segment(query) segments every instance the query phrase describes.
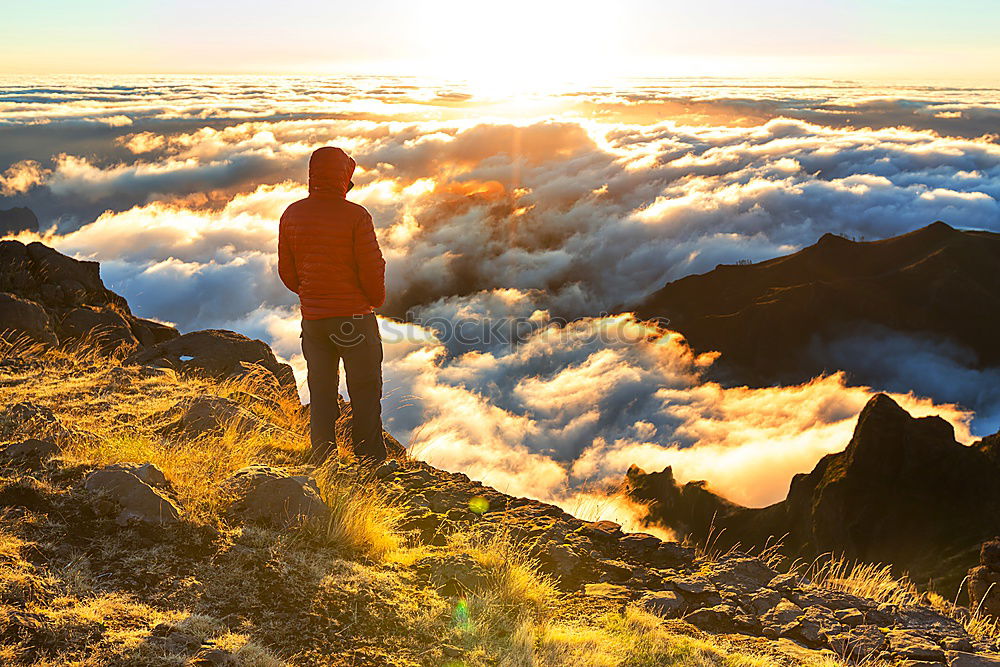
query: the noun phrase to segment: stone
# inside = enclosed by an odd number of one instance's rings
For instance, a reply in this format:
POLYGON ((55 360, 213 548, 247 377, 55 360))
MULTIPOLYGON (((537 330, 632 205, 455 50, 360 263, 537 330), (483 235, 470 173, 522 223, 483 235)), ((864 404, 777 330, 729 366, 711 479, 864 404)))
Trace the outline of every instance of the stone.
POLYGON ((865 619, 865 614, 857 609, 849 608, 847 609, 841 609, 834 612, 835 617, 842 623, 852 627, 860 625, 864 623, 865 619))
POLYGON ((720 604, 715 606, 696 609, 683 617, 685 621, 706 632, 721 633, 737 632, 739 628, 735 618, 737 611, 729 605, 720 604))
POLYGON ((589 597, 598 597, 619 598, 628 597, 629 591, 628 587, 622 585, 603 582, 598 583, 588 583, 584 585, 584 594, 589 597))
POLYGON ((799 585, 799 579, 797 575, 790 573, 776 575, 768 584, 769 587, 786 594, 790 593, 796 589, 799 585))
POLYGON ((150 486, 166 490, 169 490, 171 486, 168 481, 165 475, 155 464, 151 463, 137 464, 139 463, 117 463, 105 467, 105 469, 112 470, 122 470, 131 473, 150 486))
POLYGON ((855 664, 861 664, 871 661, 881 653, 887 646, 887 640, 884 633, 877 626, 866 625, 847 629, 841 632, 830 633, 826 635, 827 644, 839 655, 855 664))
POLYGON ((678 590, 695 596, 713 594, 719 594, 713 583, 706 577, 699 575, 692 575, 687 577, 673 579, 671 582, 678 590))
POLYGON ((757 558, 731 558, 715 564, 708 576, 717 586, 734 590, 744 593, 756 591, 768 585, 777 573, 757 558))
POLYGON ((273 427, 253 413, 226 398, 209 395, 201 395, 192 399, 180 401, 171 409, 170 413, 179 413, 178 418, 163 428, 164 432, 181 432, 191 435, 220 432, 227 427, 233 427, 239 432, 262 431, 272 429, 273 427))
POLYGON ((121 525, 125 525, 132 521, 158 525, 173 524, 179 521, 180 511, 173 501, 129 471, 111 466, 90 473, 85 481, 84 488, 89 491, 105 493, 122 508, 115 521, 121 525))
POLYGON ((795 627, 790 630, 790 634, 803 641, 806 645, 816 647, 822 645, 826 636, 830 634, 839 634, 848 628, 842 624, 838 622, 830 610, 823 607, 809 607, 804 610, 795 627))
POLYGON ((777 637, 788 633, 798 622, 805 612, 797 605, 787 600, 781 600, 776 606, 766 613, 761 619, 764 629, 765 636, 772 637, 777 637))
POLYGON ((46 459, 60 452, 61 448, 55 443, 49 440, 43 440, 34 438, 30 438, 21 442, 8 445, 2 451, 2 455, 8 458, 15 459, 46 459))
POLYGON ((92 343, 105 352, 112 352, 122 348, 133 348, 140 345, 127 320, 110 306, 92 306, 84 305, 70 310, 58 324, 61 340, 84 340, 92 343))
POLYGON ((0 333, 9 339, 16 336, 23 336, 34 342, 55 345, 58 341, 48 314, 42 306, 35 302, 9 293, 0 293, 0 333))
POLYGON ((617 560, 605 559, 596 559, 595 566, 607 579, 617 582, 623 582, 629 580, 633 574, 633 568, 626 563, 617 560))
POLYGON ((911 630, 889 630, 887 635, 891 652, 900 658, 918 660, 944 661, 944 653, 938 645, 915 631, 911 630))
POLYGON ((661 567, 679 567, 692 563, 695 557, 695 553, 694 549, 682 545, 676 542, 661 542, 657 548, 656 553, 649 556, 650 560, 661 567))
POLYGON ((996 572, 1000 572, 1000 537, 983 543, 980 550, 980 565, 996 572))
POLYGON ((222 483, 222 492, 232 498, 226 513, 239 520, 285 526, 303 520, 323 520, 329 515, 329 509, 320 495, 318 487, 313 479, 302 475, 292 476, 280 469, 263 465, 252 465, 239 470, 222 483))
POLYGON ((619 543, 624 550, 631 555, 642 558, 657 550, 661 543, 660 539, 652 535, 644 533, 629 533, 620 538, 619 543))
POLYGON ((171 632, 169 630, 164 639, 164 647, 167 653, 174 654, 187 654, 200 648, 202 644, 201 640, 187 633, 175 630, 171 632))
POLYGON ((957 651, 946 651, 946 658, 948 667, 990 667, 1000 665, 1000 654, 990 653, 973 653, 957 651))
POLYGON ((783 599, 780 593, 774 590, 768 588, 764 588, 751 596, 748 601, 748 605, 759 617, 763 616, 776 607, 783 599))
POLYGON ((280 386, 289 390, 296 388, 290 365, 278 362, 268 344, 230 331, 213 329, 187 333, 140 351, 128 357, 125 362, 143 365, 156 361, 159 365, 166 365, 188 372, 198 373, 224 380, 245 371, 243 363, 256 364, 272 373, 280 386))
POLYGON ((959 640, 968 640, 968 636, 963 626, 957 621, 935 610, 925 606, 905 605, 896 608, 892 614, 898 626, 911 630, 918 630, 925 636, 940 642, 947 638, 959 640))
POLYGON ((549 566, 546 569, 557 576, 561 579, 568 579, 572 577, 582 561, 581 557, 575 553, 571 548, 564 544, 553 543, 549 542, 545 547, 542 553, 542 561, 549 566))
POLYGON ((379 466, 374 473, 375 477, 382 479, 388 478, 400 470, 400 464, 394 460, 389 460, 379 466))
POLYGON ((623 537, 624 535, 619 524, 609 521, 598 521, 584 524, 580 529, 582 533, 593 540, 605 543, 617 541, 623 537))
POLYGON ((237 661, 234 655, 226 650, 214 647, 204 647, 194 656, 186 664, 192 667, 227 667, 237 665, 237 661))
POLYGON ((681 615, 687 608, 687 603, 680 595, 673 591, 657 591, 647 595, 640 600, 641 606, 647 611, 663 618, 675 618, 681 615))

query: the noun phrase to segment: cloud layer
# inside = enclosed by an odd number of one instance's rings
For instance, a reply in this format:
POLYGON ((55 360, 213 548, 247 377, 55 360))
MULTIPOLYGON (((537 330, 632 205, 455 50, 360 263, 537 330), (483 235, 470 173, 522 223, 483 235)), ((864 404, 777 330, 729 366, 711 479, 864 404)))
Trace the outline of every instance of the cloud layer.
POLYGON ((305 195, 304 174, 309 152, 322 145, 342 145, 360 164, 351 197, 371 210, 389 263, 387 316, 421 320, 424 326, 382 320, 386 340, 387 422, 423 458, 515 492, 578 504, 591 486, 616 482, 632 462, 651 469, 673 464, 681 479, 703 478, 734 500, 759 506, 782 498, 792 474, 810 469, 821 455, 844 447, 859 409, 875 389, 890 390, 919 415, 942 411, 967 435, 974 408, 976 431, 998 427, 997 370, 970 370, 967 360, 940 341, 901 341, 891 332, 863 332, 818 351, 854 375, 821 377, 800 387, 757 389, 721 386, 708 379, 714 355, 690 350, 679 335, 635 322, 622 312, 667 281, 742 260, 760 260, 799 249, 827 232, 872 239, 892 236, 943 219, 954 226, 1000 230, 1000 144, 984 133, 998 112, 996 91, 902 90, 893 98, 858 87, 805 87, 648 85, 512 101, 475 98, 459 89, 395 80, 222 79, 145 81, 115 87, 68 79, 43 86, 0 86, 0 185, 6 205, 28 205, 40 214, 45 240, 65 252, 102 261, 103 277, 139 314, 175 323, 183 330, 222 326, 267 339, 302 372, 294 298, 278 284, 273 266, 278 218, 286 205, 305 195), (512 320, 526 336, 521 344, 440 336, 431 324, 512 320))

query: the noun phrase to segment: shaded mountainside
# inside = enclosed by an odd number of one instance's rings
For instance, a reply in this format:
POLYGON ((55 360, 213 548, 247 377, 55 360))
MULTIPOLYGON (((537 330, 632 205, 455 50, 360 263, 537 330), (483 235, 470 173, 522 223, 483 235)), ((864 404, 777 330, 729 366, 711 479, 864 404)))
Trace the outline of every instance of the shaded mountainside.
POLYGON ((8 234, 16 234, 20 232, 39 232, 39 222, 35 214, 31 209, 24 207, 14 207, 9 209, 0 209, 0 236, 8 234))
POLYGON ((940 417, 913 418, 885 394, 873 397, 860 415, 852 440, 844 451, 823 457, 811 472, 794 476, 786 499, 767 508, 753 509, 735 505, 709 491, 703 482, 676 483, 671 468, 648 474, 633 466, 627 474, 628 493, 635 500, 649 504, 652 518, 682 533, 704 540, 713 532, 722 546, 733 544, 760 545, 782 537, 791 555, 809 557, 832 551, 860 561, 893 564, 922 583, 929 580, 941 591, 954 592, 968 568, 976 563, 981 543, 1000 532, 1000 433, 967 447, 955 441, 953 427, 940 417))
POLYGON ((636 308, 639 317, 668 319, 670 328, 680 331, 698 351, 721 351, 720 367, 735 382, 757 384, 805 381, 823 372, 839 371, 813 349, 816 343, 875 326, 907 334, 941 336, 972 352, 974 366, 1000 366, 1000 350, 996 336, 1000 320, 1000 235, 981 231, 959 231, 940 221, 913 232, 876 242, 856 242, 827 233, 814 245, 790 255, 750 265, 722 265, 707 273, 683 278, 665 285, 636 308))

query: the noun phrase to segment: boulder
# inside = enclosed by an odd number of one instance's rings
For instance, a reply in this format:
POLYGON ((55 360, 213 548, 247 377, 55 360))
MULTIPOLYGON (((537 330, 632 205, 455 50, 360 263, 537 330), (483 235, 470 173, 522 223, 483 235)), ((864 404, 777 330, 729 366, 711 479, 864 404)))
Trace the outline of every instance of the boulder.
POLYGON ((151 346, 171 340, 180 335, 176 328, 159 322, 143 318, 133 317, 131 322, 132 326, 132 331, 142 346, 151 346))
POLYGON ((146 365, 154 362, 160 365, 167 365, 184 371, 198 373, 221 379, 244 375, 246 371, 244 364, 256 364, 271 373, 281 387, 295 389, 295 382, 291 367, 277 361, 270 347, 262 341, 253 339, 231 331, 221 330, 204 330, 184 334, 140 351, 127 358, 126 362, 146 365))
POLYGON ((735 607, 728 604, 719 604, 714 606, 694 610, 683 617, 685 621, 704 631, 714 633, 734 633, 755 634, 759 629, 759 623, 742 613, 735 607))
POLYGON ((756 558, 730 558, 715 564, 708 576, 718 587, 745 593, 751 593, 767 586, 778 573, 756 558))
POLYGON ((1000 619, 1000 538, 995 538, 982 544, 980 551, 980 564, 969 571, 968 578, 968 591, 971 608, 1000 619))
POLYGON ((0 293, 0 335, 22 335, 37 343, 54 344, 58 342, 49 317, 44 308, 36 302, 8 293, 0 293))
POLYGON ((946 658, 948 667, 994 667, 1000 664, 1000 654, 992 653, 973 653, 957 651, 946 651, 946 658))
POLYGON ((157 466, 151 463, 137 464, 139 463, 118 463, 106 466, 104 470, 121 470, 134 475, 143 482, 153 487, 164 490, 173 490, 165 475, 157 466))
POLYGON ((584 524, 579 531, 596 542, 607 544, 621 539, 624 535, 619 524, 607 520, 603 520, 584 524))
POLYGON ((826 635, 827 644, 840 656, 845 658, 854 664, 864 664, 871 661, 879 655, 887 646, 887 640, 884 633, 877 627, 872 625, 864 625, 844 630, 840 632, 831 632, 826 635))
POLYGON ((30 438, 21 442, 8 445, 0 452, 5 457, 11 459, 46 459, 60 452, 61 448, 55 443, 49 440, 43 440, 34 438, 30 438))
POLYGON ((110 352, 123 348, 133 348, 138 346, 139 342, 125 318, 110 307, 90 306, 80 306, 69 311, 63 318, 59 326, 61 336, 63 340, 85 340, 91 342, 104 351, 110 352))
POLYGON ((219 432, 227 426, 231 426, 242 432, 257 430, 264 430, 274 427, 231 400, 222 397, 207 395, 202 395, 191 399, 186 399, 177 403, 169 412, 180 415, 165 427, 163 432, 181 432, 191 435, 219 432))
POLYGON ((630 555, 639 558, 646 558, 651 554, 657 550, 661 543, 660 539, 652 535, 644 533, 631 533, 623 536, 619 541, 620 546, 630 555))
POLYGON ((774 638, 788 634, 796 627, 805 613, 799 606, 787 600, 782 600, 763 615, 762 620, 765 636, 774 638))
POLYGON ((650 560, 657 565, 663 567, 678 567, 688 565, 693 562, 695 556, 695 552, 693 548, 684 546, 677 542, 661 542, 657 548, 656 553, 649 556, 650 560))
MULTIPOLYGON (((84 482, 84 488, 89 491, 104 493, 113 499, 121 508, 116 520, 120 525, 125 525, 132 521, 159 525, 177 523, 181 512, 172 500, 144 481, 134 472, 125 466, 112 465, 91 473, 84 482)), ((153 475, 147 468, 147 476, 153 475)))
POLYGON ((239 520, 285 526, 303 520, 323 520, 329 515, 329 509, 321 497, 315 480, 303 475, 291 475, 278 468, 262 465, 251 465, 236 472, 223 483, 222 491, 231 498, 227 512, 230 516, 239 520))
POLYGON ((899 659, 938 661, 944 661, 944 653, 938 645, 917 632, 912 630, 904 630, 894 629, 887 632, 890 651, 899 659))
POLYGON ((641 606, 647 611, 663 618, 675 618, 681 616, 683 612, 687 609, 687 602, 677 593, 673 591, 656 591, 647 595, 640 600, 641 606))

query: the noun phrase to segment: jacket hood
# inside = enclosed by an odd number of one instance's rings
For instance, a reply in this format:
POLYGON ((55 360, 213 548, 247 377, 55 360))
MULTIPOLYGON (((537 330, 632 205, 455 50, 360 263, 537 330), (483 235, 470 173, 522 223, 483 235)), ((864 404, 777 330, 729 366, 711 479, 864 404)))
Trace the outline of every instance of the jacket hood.
POLYGON ((341 149, 334 147, 324 147, 315 151, 310 158, 309 167, 309 193, 328 194, 344 197, 350 188, 352 176, 356 167, 356 162, 341 149))

